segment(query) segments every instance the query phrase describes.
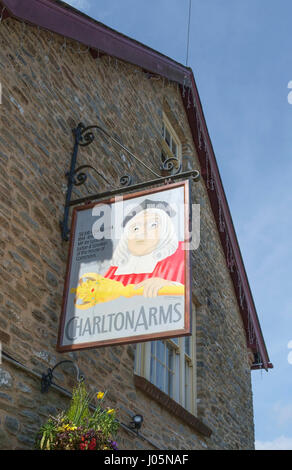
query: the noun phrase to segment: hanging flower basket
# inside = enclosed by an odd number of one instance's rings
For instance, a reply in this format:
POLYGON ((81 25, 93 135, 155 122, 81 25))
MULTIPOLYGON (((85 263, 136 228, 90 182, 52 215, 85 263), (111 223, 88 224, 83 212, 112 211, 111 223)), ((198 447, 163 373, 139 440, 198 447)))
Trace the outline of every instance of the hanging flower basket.
POLYGON ((94 397, 90 396, 87 392, 84 382, 80 382, 73 391, 71 402, 68 411, 62 412, 55 417, 50 417, 46 423, 40 429, 36 441, 36 449, 45 450, 118 450, 117 445, 114 439, 118 429, 119 424, 116 418, 116 410, 109 408, 103 409, 101 405, 105 397, 106 393, 102 392, 95 393, 96 406, 94 411, 90 411, 90 403, 94 397))

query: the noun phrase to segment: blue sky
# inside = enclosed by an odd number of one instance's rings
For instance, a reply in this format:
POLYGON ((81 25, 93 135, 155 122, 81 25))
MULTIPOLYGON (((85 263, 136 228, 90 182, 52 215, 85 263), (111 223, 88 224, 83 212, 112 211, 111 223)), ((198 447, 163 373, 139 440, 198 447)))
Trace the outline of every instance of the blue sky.
MULTIPOLYGON (((291 187, 292 169, 292 105, 288 101, 288 84, 292 79, 291 33, 292 4, 290 0, 192 0, 189 65, 193 69, 205 115, 242 253, 269 354, 275 368, 267 373, 259 371, 252 372, 253 381, 256 445, 257 449, 292 449, 292 364, 288 363, 289 343, 292 339, 291 233, 292 227, 291 215, 292 197, 291 187)), ((70 4, 107 25, 185 64, 189 0, 67 0, 70 4)))

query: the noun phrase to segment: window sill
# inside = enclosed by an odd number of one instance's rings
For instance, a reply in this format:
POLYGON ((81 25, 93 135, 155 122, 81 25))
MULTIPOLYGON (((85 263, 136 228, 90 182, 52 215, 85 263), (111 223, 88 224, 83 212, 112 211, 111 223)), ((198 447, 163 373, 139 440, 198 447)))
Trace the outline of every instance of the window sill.
POLYGON ((211 429, 196 417, 171 398, 169 396, 143 377, 134 374, 134 383, 136 387, 144 392, 154 400, 165 408, 172 414, 176 416, 187 423, 191 427, 196 431, 205 436, 210 437, 212 433, 211 429))

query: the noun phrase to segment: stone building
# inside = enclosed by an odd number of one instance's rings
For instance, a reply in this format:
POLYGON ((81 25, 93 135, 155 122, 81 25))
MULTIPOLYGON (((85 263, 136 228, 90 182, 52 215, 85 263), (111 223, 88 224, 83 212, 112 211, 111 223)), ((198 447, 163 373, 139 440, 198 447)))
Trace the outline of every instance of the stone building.
MULTIPOLYGON (((1 135, 0 140, 1 291, 0 296, 0 337, 2 352, 0 371, 0 449, 33 449, 35 433, 49 415, 66 406, 75 380, 75 368, 63 363, 55 372, 55 385, 46 393, 41 393, 41 375, 65 358, 77 364, 89 387, 108 391, 108 404, 119 409, 120 428, 118 439, 120 449, 254 449, 254 436, 251 370, 271 367, 209 136, 192 70, 149 48, 103 25, 58 0, 0 0, 1 135), (201 236, 199 248, 192 252, 192 300, 194 316, 189 369, 189 396, 179 393, 175 400, 144 374, 140 363, 142 345, 128 344, 58 354, 56 347, 69 242, 61 238, 60 223, 63 217, 67 180, 65 175, 69 168, 73 144, 72 130, 80 123, 99 125, 152 168, 159 170, 163 148, 167 144, 170 155, 180 158, 183 171, 194 169, 200 171, 201 181, 192 184, 192 199, 201 209, 201 236), (138 413, 145 418, 138 436, 129 426, 132 416, 138 413)), ((108 139, 96 138, 94 144, 81 149, 78 155, 78 165, 92 165, 115 187, 124 173, 131 173, 136 183, 151 179, 145 168, 118 150, 108 139)), ((74 187, 75 197, 106 191, 106 184, 92 172, 84 185, 74 187)))

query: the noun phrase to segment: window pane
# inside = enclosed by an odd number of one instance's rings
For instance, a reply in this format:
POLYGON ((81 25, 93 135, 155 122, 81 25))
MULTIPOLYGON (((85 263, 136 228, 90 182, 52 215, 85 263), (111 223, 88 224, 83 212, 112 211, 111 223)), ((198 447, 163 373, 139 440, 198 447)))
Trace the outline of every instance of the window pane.
POLYGON ((164 383, 165 369, 157 360, 156 365, 156 386, 163 391, 164 391, 164 383))
MULTIPOLYGON (((151 342, 150 374, 150 381, 154 384, 161 390, 168 394, 168 395, 179 403, 181 398, 180 393, 180 360, 182 353, 184 358, 184 350, 179 355, 174 345, 173 346, 167 341, 158 340, 151 342)), ((174 343, 179 346, 180 342, 178 338, 174 338, 174 343)), ((185 369, 181 372, 185 373, 185 369)), ((185 390, 183 393, 187 393, 185 390)))
POLYGON ((179 402, 180 400, 180 356, 179 354, 175 354, 174 359, 175 366, 174 385, 173 394, 174 392, 174 399, 179 402))
POLYGON ((150 382, 155 383, 155 367, 156 363, 154 358, 151 354, 150 365, 150 382))
POLYGON ((172 348, 168 348, 167 360, 168 366, 168 375, 167 373, 168 379, 168 388, 167 392, 172 398, 173 396, 173 387, 174 367, 174 357, 175 353, 173 349, 172 348))
POLYGON ((164 363, 165 361, 165 346, 163 342, 161 341, 157 341, 157 346, 156 350, 157 358, 158 359, 162 362, 164 363))
POLYGON ((153 341, 149 344, 151 344, 151 348, 150 365, 150 381, 153 383, 155 383, 155 374, 156 362, 155 358, 156 354, 156 342, 153 341))
POLYGON ((173 349, 172 348, 168 348, 168 358, 167 363, 168 361, 168 366, 169 370, 173 372, 174 370, 174 354, 175 354, 173 349))
POLYGON ((169 395, 170 395, 169 384, 169 372, 167 368, 166 367, 165 374, 165 385, 164 392, 168 394, 169 395))
POLYGON ((174 395, 174 375, 173 373, 169 373, 169 377, 168 381, 169 379, 168 388, 168 393, 171 398, 175 398, 174 395))

